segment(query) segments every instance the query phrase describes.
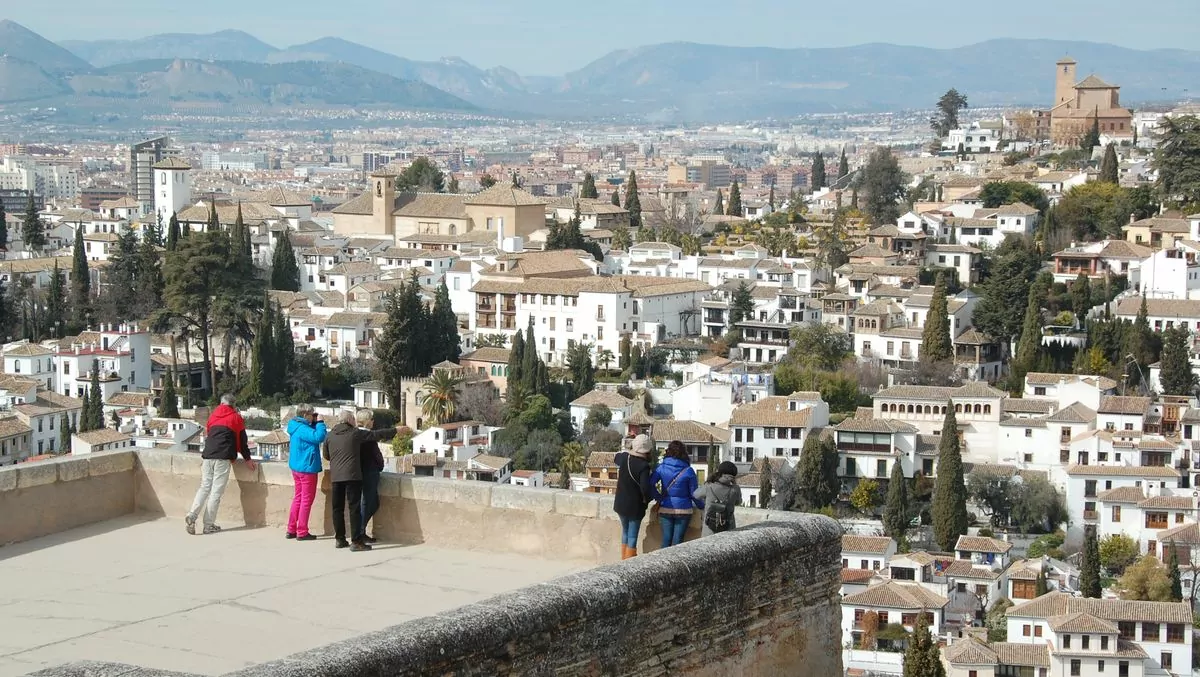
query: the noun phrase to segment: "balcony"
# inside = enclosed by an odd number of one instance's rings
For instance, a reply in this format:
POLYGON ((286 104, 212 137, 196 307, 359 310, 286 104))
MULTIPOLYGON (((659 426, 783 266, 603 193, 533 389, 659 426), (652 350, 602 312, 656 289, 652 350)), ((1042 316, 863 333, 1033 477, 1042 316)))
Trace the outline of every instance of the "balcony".
MULTIPOLYGON (((635 673, 644 662, 673 646, 672 636, 640 647, 574 645, 577 636, 592 636, 616 617, 663 623, 662 610, 691 590, 710 588, 724 580, 732 590, 755 590, 750 574, 804 581, 778 593, 812 623, 798 625, 767 609, 761 637, 748 630, 758 646, 751 659, 738 655, 745 633, 722 640, 721 619, 701 620, 694 630, 717 639, 690 652, 687 658, 738 675, 755 660, 778 666, 800 660, 820 675, 840 672, 838 648, 821 631, 840 622, 837 532, 833 522, 817 516, 775 514, 765 523, 763 510, 739 509, 739 524, 755 526, 730 532, 724 547, 698 537, 698 517, 686 543, 648 559, 617 563, 609 546, 611 520, 596 520, 611 504, 610 496, 383 473, 375 527, 386 545, 352 556, 321 546, 298 558, 295 545, 280 538, 293 484, 286 463, 265 461, 252 470, 238 462, 218 520, 227 530, 216 537, 190 537, 179 527, 201 473, 199 454, 143 449, 36 462, 0 469, 0 499, 13 509, 0 526, 5 549, 0 574, 15 582, 0 613, 4 626, 37 639, 37 645, 0 658, 0 673, 17 675, 47 669, 47 674, 228 674, 239 671, 261 676, 407 674, 427 671, 429 656, 438 656, 437 672, 500 674, 515 657, 538 661, 552 672, 565 672, 582 661, 601 660, 617 674, 635 673), (258 641, 226 643, 220 651, 194 652, 198 617, 210 631, 250 624, 258 641), (330 608, 352 608, 353 624, 316 641, 301 629, 328 625, 330 608), (254 554, 255 574, 230 576, 228 562, 254 554), (498 579, 472 582, 457 572, 485 567, 498 579), (660 590, 637 592, 636 581, 662 575, 660 590), (592 589, 616 586, 609 602, 596 607, 592 589), (73 623, 47 615, 46 609, 70 609, 73 623), (314 570, 329 584, 324 593, 310 585, 314 570), (563 542, 546 535, 563 528, 576 536, 563 542), (561 609, 572 609, 572 628, 563 629, 561 609), (401 608, 380 601, 404 597, 412 603, 401 608), (99 658, 143 666, 78 662, 99 658), (569 574, 557 585, 524 589, 569 574), (546 646, 568 649, 550 658, 546 646), (414 580, 410 572, 424 565, 428 570, 414 580)), ((317 535, 329 536, 327 493, 318 491, 312 524, 317 535)), ((748 592, 733 592, 729 602, 740 607, 752 603, 748 592)), ((669 622, 676 625, 695 613, 683 608, 669 622)), ((655 523, 646 538, 652 549, 660 534, 655 523)))
POLYGON ((891 445, 884 444, 854 443, 840 442, 836 445, 839 452, 856 452, 877 453, 890 454, 892 450, 891 445))
POLYGON ((1146 519, 1145 523, 1146 529, 1164 530, 1169 528, 1169 522, 1166 520, 1154 520, 1146 519))
POLYGON ((1083 516, 1085 521, 1097 521, 1099 518, 1098 512, 1095 510, 1083 510, 1083 516))
POLYGON ((476 327, 492 328, 496 328, 496 315, 494 314, 477 313, 476 320, 476 327))
POLYGON ((510 304, 505 304, 501 306, 501 312, 507 314, 516 314, 516 306, 515 302, 510 304))
POLYGON ((476 311, 494 312, 495 305, 493 299, 489 297, 481 297, 477 300, 476 311))

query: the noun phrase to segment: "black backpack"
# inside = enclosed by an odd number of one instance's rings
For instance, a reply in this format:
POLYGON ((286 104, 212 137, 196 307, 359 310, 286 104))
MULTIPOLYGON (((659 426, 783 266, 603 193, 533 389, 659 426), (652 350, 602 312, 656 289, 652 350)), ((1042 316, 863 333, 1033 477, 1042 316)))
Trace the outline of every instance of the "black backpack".
MULTIPOLYGON (((736 506, 719 501, 715 499, 709 501, 706 507, 705 518, 705 524, 712 533, 719 533, 728 530, 730 526, 733 511, 736 506)), ((732 491, 727 495, 727 499, 732 497, 732 491)))

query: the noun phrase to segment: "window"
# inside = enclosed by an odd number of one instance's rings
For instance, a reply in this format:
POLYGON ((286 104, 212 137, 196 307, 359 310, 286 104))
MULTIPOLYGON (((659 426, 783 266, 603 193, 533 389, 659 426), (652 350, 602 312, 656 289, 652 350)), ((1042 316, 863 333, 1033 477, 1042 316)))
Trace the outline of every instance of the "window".
POLYGON ((1115 523, 1121 521, 1121 505, 1112 505, 1112 521, 1115 523))
POLYGON ((1081 648, 1085 650, 1090 649, 1090 635, 1081 635, 1081 648))
POLYGON ((763 431, 763 439, 775 439, 776 433, 776 429, 772 427, 766 427, 763 431))
POLYGON ((1104 672, 1105 668, 1105 661, 1103 660, 1099 660, 1097 666, 1097 671, 1100 672, 1104 672))
POLYGON ((1032 429, 1028 428, 1027 428, 1025 429, 1024 430, 1024 435, 1026 438, 1030 438, 1033 436, 1032 433, 1032 429))
POLYGON ((1073 677, 1079 677, 1081 674, 1081 659, 1072 659, 1070 662, 1070 675, 1073 677))
POLYGON ((1031 636, 1031 626, 1027 624, 1023 626, 1022 633, 1023 636, 1027 637, 1031 636))
POLYGON ((1044 396, 1046 393, 1046 387, 1035 387, 1034 392, 1035 396, 1044 396))
POLYGON ((1120 661, 1118 664, 1118 677, 1129 677, 1129 666, 1128 661, 1120 661))
POLYGON ((1107 651, 1109 644, 1109 637, 1106 635, 1102 635, 1100 638, 1100 647, 1102 651, 1107 651))
POLYGON ((1039 625, 1034 627, 1034 636, 1037 637, 1041 637, 1043 632, 1043 627, 1039 625))
POLYGON ((1119 621, 1118 624, 1119 634, 1120 638, 1132 641, 1136 639, 1135 635, 1136 623, 1131 621, 1119 621))
POLYGON ((1162 652, 1160 655, 1160 666, 1165 670, 1171 670, 1173 667, 1173 663, 1172 656, 1171 652, 1162 652))
POLYGON ((1185 626, 1181 624, 1167 624, 1167 637, 1166 641, 1169 643, 1184 643, 1185 639, 1185 626))
POLYGON ((1142 622, 1142 642, 1151 641, 1155 642, 1159 641, 1160 636, 1159 623, 1142 622))
POLYGON ((881 478, 888 476, 887 467, 887 461, 881 459, 877 461, 876 476, 881 478))
MULTIPOLYGON (((1062 645, 1064 649, 1070 649, 1072 645, 1071 636, 1070 634, 1064 634, 1062 640, 1062 645)), ((1073 672, 1073 674, 1078 674, 1077 672, 1073 672)))

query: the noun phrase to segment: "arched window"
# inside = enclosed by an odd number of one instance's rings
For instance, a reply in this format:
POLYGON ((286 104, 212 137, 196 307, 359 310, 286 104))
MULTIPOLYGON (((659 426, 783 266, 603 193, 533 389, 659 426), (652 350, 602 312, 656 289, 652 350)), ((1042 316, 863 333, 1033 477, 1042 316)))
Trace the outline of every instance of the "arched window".
POLYGON ((975 404, 974 407, 974 413, 977 414, 982 413, 982 408, 980 404, 975 404))
POLYGON ((914 411, 913 405, 909 404, 911 405, 907 405, 907 413, 911 414, 915 412, 914 411))
POLYGON ((983 413, 986 414, 990 414, 991 412, 991 408, 990 404, 985 404, 983 407, 983 413))
POLYGON ((929 405, 925 405, 924 408, 924 413, 926 414, 930 414, 931 412, 931 408, 929 405))
POLYGON ((955 412, 958 413, 962 413, 962 405, 960 404, 955 404, 955 412))

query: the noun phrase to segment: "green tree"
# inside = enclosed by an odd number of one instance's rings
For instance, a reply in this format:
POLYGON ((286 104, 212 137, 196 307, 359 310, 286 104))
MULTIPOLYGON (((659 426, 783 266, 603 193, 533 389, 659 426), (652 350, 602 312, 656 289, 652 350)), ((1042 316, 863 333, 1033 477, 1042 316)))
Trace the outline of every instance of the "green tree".
POLYGON ((895 459, 892 465, 885 505, 882 518, 884 533, 898 542, 902 542, 909 525, 910 516, 908 512, 908 483, 903 474, 902 465, 899 459, 895 459))
POLYGON ((58 453, 69 453, 72 449, 72 442, 71 444, 72 434, 70 420, 68 414, 65 413, 60 416, 59 423, 59 430, 58 453))
POLYGON ((395 186, 397 191, 433 192, 438 193, 443 192, 445 187, 445 175, 428 157, 422 156, 417 158, 396 177, 395 186))
POLYGON ((1080 570, 1080 593, 1084 597, 1100 599, 1102 592, 1100 569, 1101 565, 1098 541, 1095 531, 1089 530, 1085 532, 1082 564, 1080 570))
POLYGON ((261 397, 268 397, 280 391, 278 379, 281 375, 279 368, 274 333, 275 325, 272 306, 269 302, 264 305, 251 347, 251 362, 249 380, 246 389, 246 399, 251 402, 261 397))
POLYGON ((88 402, 89 408, 86 412, 89 430, 98 430, 104 428, 103 404, 104 402, 99 379, 99 361, 94 359, 90 373, 89 396, 88 402))
POLYGON ((7 251, 8 245, 8 224, 5 209, 2 203, 0 203, 0 250, 7 251))
POLYGON ((1134 564, 1128 567, 1118 581, 1116 587, 1121 598, 1125 600, 1167 602, 1172 600, 1172 583, 1170 575, 1166 568, 1152 555, 1145 555, 1134 564))
POLYGON ((903 677, 945 677, 945 667, 941 661, 940 650, 936 641, 929 630, 929 614, 923 611, 917 615, 917 621, 912 634, 908 640, 908 644, 903 657, 903 666, 902 673, 903 677))
POLYGON ((1018 341, 1013 367, 1018 378, 1023 378, 1024 374, 1033 369, 1041 348, 1042 326, 1042 315, 1041 308, 1045 299, 1046 289, 1040 282, 1035 282, 1028 296, 1025 312, 1018 341))
POLYGON ((1137 560, 1139 555, 1139 547, 1136 541, 1123 533, 1115 533, 1106 536, 1100 540, 1098 545, 1100 562, 1104 569, 1113 575, 1120 575, 1126 568, 1137 560))
POLYGON ((1197 385, 1197 378, 1189 359, 1191 339, 1189 330, 1177 327, 1164 330, 1161 334, 1162 340, 1160 382, 1163 394, 1189 396, 1195 393, 1197 385))
POLYGON ((176 250, 181 235, 180 226, 176 213, 173 212, 170 218, 166 238, 166 248, 168 252, 172 252, 176 250))
POLYGON ((1035 208, 1044 216, 1049 208, 1049 200, 1045 192, 1033 184, 1022 181, 990 181, 981 188, 980 197, 985 208, 995 208, 1010 204, 1023 203, 1035 208))
POLYGON ((443 278, 436 291, 433 306, 428 319, 429 323, 427 337, 431 354, 428 359, 431 365, 443 361, 458 362, 461 354, 461 344, 457 316, 452 306, 445 278, 443 278))
POLYGON ((754 301, 750 290, 746 282, 743 280, 733 292, 731 298, 729 308, 730 322, 729 327, 734 329, 739 322, 753 319, 754 301))
POLYGON ((22 222, 22 240, 27 251, 34 253, 42 251, 46 245, 45 226, 35 205, 32 192, 30 190, 26 213, 22 222))
POLYGON ((941 96, 936 105, 936 110, 930 121, 931 128, 939 138, 947 137, 950 131, 959 127, 959 112, 968 107, 968 101, 966 96, 952 88, 941 96))
POLYGON ((713 213, 717 215, 723 215, 726 213, 723 193, 720 188, 718 188, 715 200, 713 213))
POLYGON ((726 215, 731 216, 742 217, 744 213, 740 192, 740 188, 738 183, 735 179, 730 188, 729 197, 727 203, 726 215))
POLYGON ((773 488, 769 463, 765 465, 760 473, 759 494, 759 506, 765 508, 769 506, 773 495, 773 488))
POLYGON ((613 250, 627 251, 632 245, 632 240, 629 229, 624 226, 618 226, 613 230, 612 245, 613 250))
POLYGON ((578 442, 572 441, 564 444, 562 454, 559 460, 559 468, 560 472, 570 474, 582 472, 586 460, 583 446, 578 442))
POLYGON ((620 206, 620 200, 619 191, 614 189, 611 195, 610 201, 613 206, 620 206))
POLYGON ((838 167, 837 179, 839 180, 845 177, 849 174, 849 170, 848 161, 844 145, 841 150, 838 167))
POLYGON ((62 338, 67 325, 67 303, 65 275, 56 261, 52 272, 47 294, 46 309, 46 327, 52 330, 53 338, 62 338))
POLYGON ((276 290, 297 292, 301 290, 300 270, 290 238, 289 229, 285 227, 280 233, 273 252, 270 282, 270 288, 276 290))
POLYGON ((584 426, 594 425, 603 428, 609 426, 612 421, 612 411, 606 406, 602 404, 595 404, 589 407, 584 426))
POLYGON ((109 287, 114 293, 103 294, 99 297, 102 307, 109 306, 109 312, 104 313, 108 318, 119 320, 130 316, 130 308, 134 299, 131 293, 135 286, 135 278, 139 275, 138 248, 138 239, 133 230, 126 225, 122 227, 114 249, 111 254, 106 276, 109 287))
POLYGON ((514 386, 523 385, 524 379, 523 372, 525 343, 522 331, 516 331, 513 337, 508 363, 506 369, 507 388, 506 399, 511 400, 514 386))
POLYGON ((876 504, 876 500, 879 490, 878 482, 872 479, 865 478, 859 480, 850 496, 850 502, 853 507, 866 515, 871 515, 876 504))
POLYGON ((900 201, 904 198, 907 179, 891 149, 886 147, 878 147, 871 155, 866 164, 855 178, 854 184, 857 189, 866 194, 866 200, 863 210, 874 225, 893 223, 900 217, 900 201))
POLYGON ((161 399, 161 405, 159 409, 159 416, 166 418, 179 418, 178 401, 175 384, 176 380, 175 372, 171 368, 164 377, 164 381, 161 399))
POLYGON ((422 405, 422 412, 425 418, 435 424, 445 423, 453 420, 457 410, 458 388, 462 381, 448 371, 439 369, 435 371, 424 383, 422 387, 426 392, 422 405))
POLYGON ((825 162, 822 153, 818 152, 814 154, 811 168, 810 181, 810 185, 813 191, 826 187, 828 183, 826 173, 825 162))
POLYGON ((216 376, 216 366, 212 358, 211 339, 215 300, 230 285, 225 266, 228 259, 228 240, 223 233, 206 231, 181 240, 178 249, 168 257, 163 270, 165 279, 164 302, 166 312, 184 325, 192 334, 200 336, 202 357, 209 368, 211 383, 215 385, 219 382, 216 376))
POLYGON ((935 541, 943 551, 952 551, 959 536, 967 534, 968 518, 966 507, 966 490, 964 478, 959 436, 953 402, 949 402, 940 437, 934 494, 931 511, 935 541))
POLYGON ((162 305, 164 282, 160 254, 157 247, 151 240, 143 239, 138 245, 136 256, 136 267, 133 291, 133 300, 130 305, 132 317, 151 317, 162 305))
POLYGON ((598 193, 594 177, 590 172, 586 172, 583 181, 580 193, 580 198, 589 198, 593 199, 598 198, 598 193))
POLYGON ((1158 145, 1155 150, 1154 165, 1158 172, 1156 188, 1161 201, 1171 205, 1181 207, 1188 213, 1200 204, 1200 118, 1193 115, 1179 116, 1165 116, 1160 120, 1158 145))
POLYGON ((954 359, 954 351, 950 331, 947 304, 945 274, 939 273, 936 280, 924 329, 921 347, 921 361, 940 362, 954 359))
POLYGON ((1089 153, 1100 144, 1100 132, 1098 118, 1098 111, 1093 116, 1091 125, 1088 131, 1080 140, 1080 149, 1089 153))
POLYGON ((789 332, 792 345, 788 352, 788 360, 797 362, 806 368, 815 370, 832 371, 837 370, 851 354, 853 346, 849 337, 846 333, 826 323, 810 323, 793 326, 789 332))
POLYGON ((776 200, 775 189, 774 183, 771 183, 768 199, 768 204, 772 212, 774 212, 776 204, 776 200))
POLYGON ((74 334, 84 330, 91 324, 92 316, 90 271, 83 240, 83 227, 76 227, 72 263, 70 300, 71 314, 68 332, 74 334))
POLYGON ((77 432, 83 433, 92 429, 89 426, 89 413, 91 409, 90 400, 90 396, 85 388, 82 398, 81 410, 78 418, 79 424, 77 432))
POLYGON ((988 630, 988 641, 993 642, 1007 642, 1007 617, 1005 612, 1014 605, 1011 600, 1001 597, 988 611, 985 618, 985 625, 988 630))
POLYGON ((378 362, 381 384, 393 406, 405 402, 402 384, 404 379, 425 376, 434 362, 429 361, 428 312, 420 297, 419 285, 415 279, 411 279, 387 296, 386 307, 387 318, 382 332, 375 344, 374 351, 378 362))
POLYGON ((546 396, 538 394, 530 397, 525 408, 517 418, 517 421, 531 431, 542 430, 552 430, 555 426, 555 419, 550 401, 546 396))
POLYGON ((460 187, 458 179, 456 176, 451 175, 446 191, 451 194, 456 194, 460 192, 460 187))
POLYGON ((1039 568, 1035 584, 1035 597, 1039 597, 1049 592, 1049 587, 1044 567, 1039 567, 1039 568))
POLYGON ((1107 237, 1124 238, 1122 227, 1128 224, 1130 216, 1139 210, 1133 200, 1134 193, 1112 182, 1095 181, 1083 184, 1067 190, 1054 209, 1055 229, 1068 239, 1089 240, 1107 237))
POLYGON ((1109 143, 1106 148, 1100 167, 1098 180, 1114 184, 1118 183, 1119 179, 1119 165, 1114 143, 1109 143))
POLYGON ((1072 310, 1080 319, 1081 325, 1092 304, 1092 293, 1090 281, 1087 275, 1081 272, 1073 282, 1070 288, 1070 294, 1072 301, 1072 310))
POLYGON ((1179 565, 1178 550, 1173 541, 1169 545, 1170 554, 1169 556, 1168 571, 1171 587, 1171 594, 1170 601, 1183 601, 1181 574, 1179 565))
POLYGON ((973 322, 977 330, 999 339, 1010 340, 1017 336, 1021 330, 1031 285, 1041 267, 1040 256, 1029 239, 1009 235, 994 252, 987 278, 982 284, 981 297, 973 315, 973 322))
POLYGON ((497 183, 497 180, 489 174, 486 173, 480 176, 479 182, 481 189, 485 190, 493 186, 497 183))
POLYGON ((633 228, 640 228, 642 224, 641 206, 638 191, 636 172, 631 169, 626 186, 625 209, 629 212, 630 226, 633 228))
POLYGON ((591 357, 592 344, 586 342, 569 340, 567 354, 567 367, 576 396, 581 396, 593 390, 595 385, 595 371, 591 357))
POLYGON ((802 450, 796 471, 795 506, 804 511, 814 512, 830 506, 837 497, 840 487, 840 482, 837 475, 838 453, 833 439, 822 440, 819 430, 815 429, 810 432, 802 450))

